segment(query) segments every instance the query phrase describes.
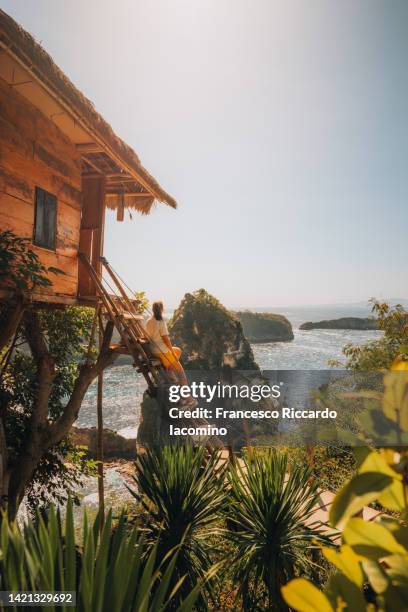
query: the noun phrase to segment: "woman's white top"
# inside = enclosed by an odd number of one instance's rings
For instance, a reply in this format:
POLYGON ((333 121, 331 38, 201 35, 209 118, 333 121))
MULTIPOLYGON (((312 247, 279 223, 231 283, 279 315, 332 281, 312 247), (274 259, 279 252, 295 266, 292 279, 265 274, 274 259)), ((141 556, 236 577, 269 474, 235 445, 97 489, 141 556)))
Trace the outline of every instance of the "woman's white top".
POLYGON ((162 336, 169 334, 166 323, 164 319, 158 321, 153 315, 146 321, 146 330, 150 340, 151 344, 151 350, 153 354, 165 353, 169 351, 169 349, 163 341, 162 336))

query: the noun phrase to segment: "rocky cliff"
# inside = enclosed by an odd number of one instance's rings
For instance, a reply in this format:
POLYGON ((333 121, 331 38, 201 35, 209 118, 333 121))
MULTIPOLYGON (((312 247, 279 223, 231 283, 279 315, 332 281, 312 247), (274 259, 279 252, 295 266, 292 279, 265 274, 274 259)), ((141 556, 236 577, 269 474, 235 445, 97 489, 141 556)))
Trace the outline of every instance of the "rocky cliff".
POLYGON ((330 320, 325 320, 317 322, 307 322, 300 325, 300 330, 325 329, 359 330, 374 330, 378 329, 378 325, 376 319, 372 318, 347 317, 330 320))
POLYGON ((244 334, 241 323, 234 314, 226 309, 218 300, 203 289, 191 293, 187 293, 174 313, 169 325, 169 329, 173 344, 180 347, 182 351, 182 362, 185 368, 191 370, 209 370, 229 366, 234 369, 249 370, 258 370, 250 344, 244 334))
POLYGON ((241 323, 245 336, 250 342, 257 343, 267 342, 288 341, 292 340, 294 337, 291 323, 285 316, 272 313, 264 313, 245 311, 235 312, 235 315, 241 323))
MULTIPOLYGON (((104 458, 113 458, 136 459, 136 440, 125 438, 116 432, 110 429, 103 429, 103 438, 104 458)), ((72 427, 70 433, 70 437, 73 444, 87 448, 87 454, 93 458, 97 458, 97 428, 82 428, 72 427)))
MULTIPOLYGON (((188 293, 184 297, 169 323, 169 330, 173 344, 183 349, 182 361, 190 382, 204 382, 211 385, 217 383, 239 387, 266 384, 254 357, 250 345, 244 334, 241 322, 214 297, 201 288, 192 294, 188 293)), ((142 404, 141 421, 138 433, 138 444, 143 445, 176 442, 176 439, 169 440, 168 434, 170 421, 165 398, 154 399, 145 394, 142 404)), ((258 423, 246 425, 242 420, 228 422, 228 436, 221 438, 204 440, 213 446, 228 445, 239 447, 248 443, 249 439, 268 433, 265 425, 258 423)), ((254 404, 247 400, 224 398, 215 400, 217 406, 227 409, 253 408, 254 404)), ((274 401, 268 398, 257 401, 256 408, 260 410, 275 408, 274 401)), ((175 423, 181 426, 202 426, 209 423, 201 419, 175 423)), ((212 425, 221 425, 212 420, 212 425)), ((273 423, 268 429, 275 428, 273 423)), ((178 438, 181 443, 186 440, 178 438)))

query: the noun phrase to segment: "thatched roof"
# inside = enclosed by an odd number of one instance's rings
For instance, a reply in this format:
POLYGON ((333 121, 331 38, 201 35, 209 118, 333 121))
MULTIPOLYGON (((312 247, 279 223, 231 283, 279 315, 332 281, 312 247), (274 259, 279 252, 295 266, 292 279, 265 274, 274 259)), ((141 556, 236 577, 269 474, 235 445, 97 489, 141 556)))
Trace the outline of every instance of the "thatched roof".
MULTIPOLYGON (((165 203, 176 209, 177 204, 174 198, 166 192, 162 188, 156 180, 142 165, 135 151, 116 135, 111 127, 95 109, 93 103, 82 94, 54 62, 50 56, 35 39, 7 14, 0 9, 0 46, 15 57, 21 65, 37 78, 48 92, 52 95, 79 120, 86 130, 93 136, 95 141, 101 143, 105 155, 115 161, 122 171, 134 177, 138 184, 132 191, 146 192, 146 197, 126 196, 126 208, 134 208, 143 212, 148 213, 155 199, 165 203)), ((117 208, 117 203, 112 190, 112 198, 107 198, 107 205, 111 208, 117 208)))

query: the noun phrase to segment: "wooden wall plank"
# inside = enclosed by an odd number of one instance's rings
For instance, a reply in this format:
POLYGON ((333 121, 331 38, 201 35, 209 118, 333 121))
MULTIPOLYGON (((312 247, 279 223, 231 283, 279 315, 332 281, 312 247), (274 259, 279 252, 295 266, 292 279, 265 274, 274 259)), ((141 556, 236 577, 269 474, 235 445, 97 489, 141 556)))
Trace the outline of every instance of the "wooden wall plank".
POLYGON ((54 172, 46 165, 36 159, 27 159, 17 152, 8 147, 8 145, 2 145, 0 148, 0 168, 7 179, 7 175, 16 177, 23 180, 33 189, 34 186, 38 186, 57 196, 57 199, 62 199, 79 210, 81 199, 81 191, 68 182, 64 180, 54 172))
POLYGON ((53 122, 13 87, 0 78, 0 118, 9 124, 9 130, 13 129, 15 134, 27 141, 38 145, 40 158, 43 158, 47 153, 54 164, 56 159, 62 162, 60 169, 56 163, 55 169, 63 173, 67 172, 66 176, 75 176, 80 179, 81 167, 80 153, 76 150, 75 145, 53 122))
POLYGON ((11 172, 0 166, 0 187, 1 191, 11 196, 13 196, 27 202, 32 206, 35 198, 35 185, 25 177, 19 175, 11 172))

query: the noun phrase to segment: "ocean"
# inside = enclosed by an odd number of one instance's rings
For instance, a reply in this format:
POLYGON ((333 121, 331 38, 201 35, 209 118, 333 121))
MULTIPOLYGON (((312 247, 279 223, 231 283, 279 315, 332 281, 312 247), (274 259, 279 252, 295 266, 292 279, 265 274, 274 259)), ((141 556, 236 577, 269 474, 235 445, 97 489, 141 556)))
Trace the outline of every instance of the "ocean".
MULTIPOLYGON (((288 317, 293 326, 294 340, 289 342, 278 342, 252 345, 256 361, 262 370, 301 370, 303 378, 314 377, 311 371, 328 370, 328 359, 336 359, 344 361, 342 350, 346 343, 361 344, 380 338, 382 332, 374 331, 334 330, 319 330, 303 331, 298 329, 300 323, 311 320, 320 320, 345 316, 368 316, 368 310, 332 309, 328 310, 323 307, 317 307, 312 309, 262 309, 266 311, 279 312, 288 317)), ((128 438, 136 438, 140 415, 140 404, 146 385, 142 376, 130 365, 115 365, 104 372, 104 389, 103 406, 104 426, 114 430, 128 438)), ((114 507, 128 503, 134 503, 124 484, 123 478, 117 466, 107 466, 105 470, 105 503, 114 507)), ((80 427, 96 427, 96 382, 89 389, 82 405, 76 425, 80 427)), ((98 504, 97 480, 93 477, 85 479, 80 490, 83 505, 96 511, 98 504)), ((299 397, 290 398, 294 405, 301 403, 307 389, 307 383, 305 389, 296 389, 300 393, 299 397)), ((79 525, 79 512, 77 512, 77 520, 79 525)))
MULTIPOLYGON (((380 338, 382 333, 378 331, 334 330, 318 330, 304 331, 297 329, 300 323, 309 320, 317 320, 344 316, 368 316, 368 308, 356 314, 355 310, 347 309, 347 315, 342 308, 333 308, 315 307, 310 307, 310 312, 305 309, 280 309, 279 312, 288 316, 294 328, 294 340, 289 342, 276 342, 252 345, 256 361, 262 370, 328 370, 328 360, 335 359, 344 362, 342 350, 347 343, 362 344, 380 338)), ((146 386, 143 377, 130 365, 115 365, 104 372, 104 391, 103 404, 104 426, 112 429, 126 437, 136 437, 140 414, 140 403, 146 386)), ((76 425, 80 427, 96 427, 96 383, 90 387, 82 405, 76 425)))

